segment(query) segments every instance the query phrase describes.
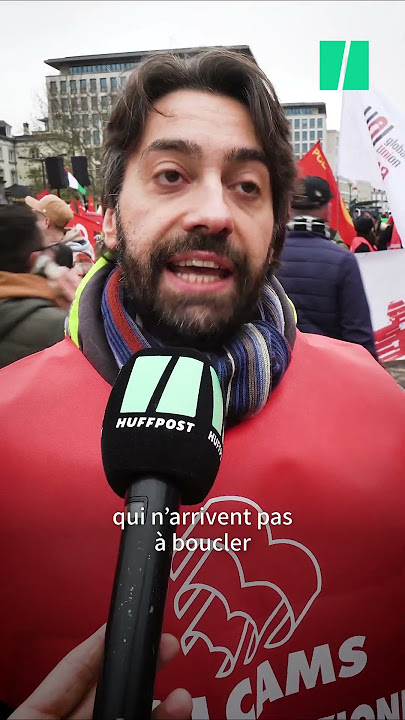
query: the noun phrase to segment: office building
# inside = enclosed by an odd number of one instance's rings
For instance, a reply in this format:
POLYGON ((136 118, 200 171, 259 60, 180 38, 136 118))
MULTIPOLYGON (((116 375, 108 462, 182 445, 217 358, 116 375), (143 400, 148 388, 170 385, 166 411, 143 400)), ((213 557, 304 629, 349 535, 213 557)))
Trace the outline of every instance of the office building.
POLYGON ((326 107, 325 103, 315 102, 313 103, 286 103, 282 104, 283 108, 291 127, 291 139, 296 159, 300 159, 318 141, 325 142, 326 138, 326 107))
MULTIPOLYGON (((49 129, 63 132, 68 124, 72 131, 80 134, 84 148, 93 148, 96 159, 100 154, 97 150, 102 144, 103 129, 119 96, 119 92, 125 85, 131 72, 150 54, 169 52, 182 57, 190 57, 208 48, 199 47, 178 49, 79 56, 45 60, 47 65, 59 71, 59 75, 50 75, 46 77, 48 103, 49 129)), ((248 46, 232 46, 225 48, 239 52, 253 59, 253 54, 248 46)))

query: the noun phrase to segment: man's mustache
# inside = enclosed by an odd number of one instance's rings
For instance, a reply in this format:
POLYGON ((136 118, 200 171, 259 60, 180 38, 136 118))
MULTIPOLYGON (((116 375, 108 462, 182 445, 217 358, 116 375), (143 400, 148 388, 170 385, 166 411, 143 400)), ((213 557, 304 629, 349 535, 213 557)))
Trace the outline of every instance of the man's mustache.
POLYGON ((161 269, 168 264, 173 256, 179 254, 196 251, 204 251, 213 253, 226 258, 230 260, 234 266, 236 271, 240 271, 246 267, 246 258, 232 247, 227 238, 220 234, 213 234, 191 233, 188 235, 171 239, 165 245, 158 248, 151 253, 151 260, 155 268, 161 269))

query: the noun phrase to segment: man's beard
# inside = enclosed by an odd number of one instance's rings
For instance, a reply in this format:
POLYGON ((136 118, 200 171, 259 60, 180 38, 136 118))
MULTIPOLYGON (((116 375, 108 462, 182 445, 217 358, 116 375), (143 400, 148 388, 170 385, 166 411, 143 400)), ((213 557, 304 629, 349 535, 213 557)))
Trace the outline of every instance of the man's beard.
POLYGON ((121 269, 128 310, 133 318, 140 317, 146 330, 168 344, 215 350, 236 333, 244 323, 252 320, 268 268, 267 259, 260 271, 252 274, 246 255, 233 249, 225 236, 195 232, 167 239, 159 239, 149 251, 148 257, 144 259, 129 252, 127 240, 117 211, 117 259, 121 269), (185 295, 173 291, 167 288, 159 289, 161 274, 173 256, 191 251, 209 251, 232 261, 234 286, 232 292, 226 295, 220 294, 192 293, 185 295))

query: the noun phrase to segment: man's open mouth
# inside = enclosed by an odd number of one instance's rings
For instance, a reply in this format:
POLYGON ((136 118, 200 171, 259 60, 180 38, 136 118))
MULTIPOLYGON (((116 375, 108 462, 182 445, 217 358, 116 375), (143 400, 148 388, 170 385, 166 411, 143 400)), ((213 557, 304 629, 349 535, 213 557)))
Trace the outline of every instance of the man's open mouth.
POLYGON ((183 255, 174 256, 165 267, 180 280, 184 282, 198 284, 209 284, 221 282, 229 278, 233 275, 233 266, 231 262, 225 258, 217 256, 212 253, 200 251, 183 255))

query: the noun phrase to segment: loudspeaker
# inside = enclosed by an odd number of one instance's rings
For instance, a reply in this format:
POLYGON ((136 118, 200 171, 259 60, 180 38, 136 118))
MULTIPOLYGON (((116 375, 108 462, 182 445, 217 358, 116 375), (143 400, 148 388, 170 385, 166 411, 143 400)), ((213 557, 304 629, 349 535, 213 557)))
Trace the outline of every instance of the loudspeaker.
POLYGON ((45 165, 48 182, 51 189, 57 189, 66 188, 69 186, 67 173, 64 167, 63 157, 57 156, 55 157, 49 157, 45 158, 45 165))
POLYGON ((83 187, 91 185, 88 173, 88 165, 86 156, 77 156, 71 157, 72 169, 72 174, 83 187))

